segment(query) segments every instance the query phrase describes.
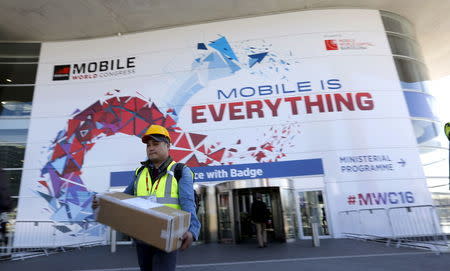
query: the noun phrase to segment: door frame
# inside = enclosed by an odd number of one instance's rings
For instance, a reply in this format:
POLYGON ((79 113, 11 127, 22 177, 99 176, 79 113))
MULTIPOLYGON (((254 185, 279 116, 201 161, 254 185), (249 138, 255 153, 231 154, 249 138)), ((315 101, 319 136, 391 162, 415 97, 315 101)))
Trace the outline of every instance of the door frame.
POLYGON ((303 225, 300 208, 300 201, 299 192, 311 192, 318 191, 322 192, 322 194, 323 202, 325 206, 325 211, 327 219, 328 229, 329 234, 327 235, 319 235, 319 239, 326 239, 333 238, 333 236, 331 230, 331 224, 329 220, 331 218, 325 189, 323 186, 322 188, 318 188, 310 189, 307 188, 303 189, 295 189, 295 193, 296 209, 297 214, 298 232, 297 232, 299 240, 311 240, 313 236, 304 236, 303 231, 303 225))

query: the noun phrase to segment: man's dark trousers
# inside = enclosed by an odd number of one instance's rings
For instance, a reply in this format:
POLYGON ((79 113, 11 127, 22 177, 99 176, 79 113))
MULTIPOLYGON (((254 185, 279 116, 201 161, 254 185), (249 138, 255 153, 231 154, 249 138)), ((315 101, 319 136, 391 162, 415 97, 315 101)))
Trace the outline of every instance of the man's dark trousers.
POLYGON ((138 260, 141 271, 175 271, 176 265, 177 251, 175 251, 168 253, 140 241, 136 241, 136 244, 138 260))

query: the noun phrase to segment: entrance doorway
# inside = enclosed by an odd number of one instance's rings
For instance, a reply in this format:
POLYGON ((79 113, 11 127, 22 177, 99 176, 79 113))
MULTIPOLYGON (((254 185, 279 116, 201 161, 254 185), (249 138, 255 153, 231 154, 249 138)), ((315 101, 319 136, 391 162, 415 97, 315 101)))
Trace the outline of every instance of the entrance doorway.
POLYGON ((316 191, 304 191, 298 192, 299 201, 300 209, 300 234, 299 234, 302 239, 308 239, 312 237, 312 233, 311 222, 312 217, 317 216, 319 224, 319 236, 323 238, 324 237, 330 237, 329 224, 327 219, 326 210, 326 206, 324 200, 323 193, 320 189, 316 191))
POLYGON ((250 213, 252 203, 256 200, 256 195, 260 194, 263 201, 266 205, 270 214, 268 224, 266 228, 268 241, 275 241, 286 242, 295 240, 298 230, 298 219, 296 210, 295 199, 296 194, 291 179, 256 179, 254 180, 244 180, 225 182, 215 186, 216 191, 216 195, 218 223, 217 227, 218 241, 222 243, 235 243, 256 242, 256 226, 251 222, 250 213))
POLYGON ((266 229, 267 233, 268 242, 279 241, 284 242, 285 240, 283 223, 282 210, 279 188, 277 187, 266 187, 264 188, 238 189, 233 190, 234 219, 235 223, 236 243, 240 243, 253 242, 256 238, 256 230, 255 225, 251 222, 250 213, 252 204, 256 199, 256 195, 260 194, 263 202, 266 204, 269 212, 269 217, 266 229))

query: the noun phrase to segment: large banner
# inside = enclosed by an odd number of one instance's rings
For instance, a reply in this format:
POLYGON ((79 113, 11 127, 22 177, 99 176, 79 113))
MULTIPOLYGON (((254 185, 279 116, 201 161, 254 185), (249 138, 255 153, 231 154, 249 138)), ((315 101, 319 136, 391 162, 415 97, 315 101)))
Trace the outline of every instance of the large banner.
MULTIPOLYGON (((396 200, 376 201, 388 204, 411 204, 410 196, 402 202, 398 193, 411 193, 415 204, 426 204, 431 201, 426 187, 408 111, 379 13, 375 10, 351 10, 308 11, 220 22, 99 39, 48 43, 42 45, 21 187, 18 220, 49 220, 59 222, 69 221, 76 223, 63 229, 70 237, 87 231, 76 222, 92 219, 90 204, 92 192, 104 192, 117 183, 124 185, 131 181, 119 173, 134 170, 145 157, 145 148, 139 138, 151 124, 161 124, 169 129, 173 143, 171 154, 174 159, 193 167, 199 182, 260 178, 289 177, 324 174, 331 212, 359 207, 350 198, 363 194, 364 202, 368 202, 367 193, 397 193, 396 200)), ((98 229, 88 234, 98 234, 98 229)))

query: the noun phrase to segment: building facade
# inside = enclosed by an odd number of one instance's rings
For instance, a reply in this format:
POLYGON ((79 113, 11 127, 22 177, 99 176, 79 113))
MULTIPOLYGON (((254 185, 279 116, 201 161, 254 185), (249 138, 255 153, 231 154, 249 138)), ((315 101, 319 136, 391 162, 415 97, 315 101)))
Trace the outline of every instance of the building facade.
MULTIPOLYGON (((167 126, 173 140, 171 157, 192 167, 196 175, 196 188, 203 198, 200 216, 203 224, 202 239, 206 241, 242 242, 253 237, 248 208, 258 192, 271 210, 270 236, 273 240, 288 241, 312 236, 311 216, 318 220, 320 236, 341 238, 344 227, 339 216, 340 212, 379 207, 431 205, 434 200, 447 201, 446 193, 440 193, 445 174, 435 174, 436 167, 441 170, 446 147, 428 88, 429 79, 411 23, 394 14, 375 10, 335 9, 306 11, 226 21, 89 40, 21 44, 23 51, 15 44, 3 44, 6 49, 13 48, 2 60, 7 78, 2 79, 2 162, 13 181, 21 186, 13 189, 18 197, 17 221, 51 221, 41 228, 57 229, 60 242, 69 243, 82 236, 94 239, 106 238, 100 225, 85 228, 83 221, 94 220, 90 206, 93 192, 119 190, 130 182, 133 170, 146 155, 139 138, 150 124, 167 126)), ((27 242, 28 225, 16 223, 17 242, 27 242)))

